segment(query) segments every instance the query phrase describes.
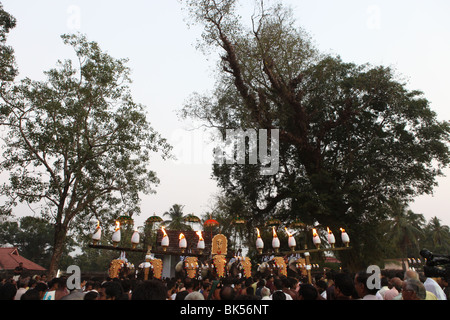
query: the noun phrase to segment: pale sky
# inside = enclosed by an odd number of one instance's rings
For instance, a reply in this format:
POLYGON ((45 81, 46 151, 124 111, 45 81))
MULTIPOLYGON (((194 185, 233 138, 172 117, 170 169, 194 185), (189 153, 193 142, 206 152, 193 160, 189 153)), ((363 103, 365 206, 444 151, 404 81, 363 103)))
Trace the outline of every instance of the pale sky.
MULTIPOLYGON (((216 56, 206 57, 194 47, 200 33, 200 28, 187 28, 180 3, 176 0, 131 0, 127 1, 107 0, 38 0, 1 0, 5 10, 17 18, 17 27, 11 31, 8 42, 14 48, 20 73, 19 78, 28 77, 36 80, 43 79, 43 72, 55 66, 56 61, 74 57, 71 48, 64 46, 60 38, 60 34, 80 32, 86 35, 88 39, 99 43, 101 48, 116 58, 129 58, 133 82, 131 89, 135 101, 146 106, 152 126, 172 143, 178 161, 161 161, 156 155, 151 166, 156 172, 161 181, 156 194, 143 197, 141 217, 135 217, 137 225, 142 225, 145 219, 154 213, 160 216, 175 203, 185 205, 185 212, 200 216, 208 210, 212 202, 211 196, 217 191, 215 181, 211 180, 211 164, 207 161, 209 149, 205 143, 205 138, 200 131, 189 132, 185 131, 192 123, 179 120, 176 113, 193 92, 204 92, 213 88, 216 56)), ((450 11, 450 2, 446 0, 414 1, 398 0, 394 1, 334 0, 302 1, 286 0, 282 2, 292 5, 298 24, 311 35, 316 45, 321 51, 340 55, 344 61, 390 66, 409 81, 408 88, 422 90, 440 120, 450 120, 449 76, 450 72, 450 21, 447 16, 450 11)), ((436 215, 445 225, 450 225, 450 169, 446 169, 446 176, 438 179, 439 187, 435 189, 434 196, 421 196, 410 206, 414 212, 424 214, 427 220, 436 215)), ((16 214, 29 215, 29 211, 22 207, 16 214)), ((249 10, 242 10, 243 18, 249 18, 249 10)), ((250 6, 254 1, 240 1, 250 6)))

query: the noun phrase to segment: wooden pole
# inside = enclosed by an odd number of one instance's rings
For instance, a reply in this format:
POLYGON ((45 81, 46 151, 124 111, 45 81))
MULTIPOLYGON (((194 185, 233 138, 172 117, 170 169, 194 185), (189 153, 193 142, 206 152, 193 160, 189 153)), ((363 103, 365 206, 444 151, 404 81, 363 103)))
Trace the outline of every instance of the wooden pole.
POLYGON ((308 252, 311 253, 319 252, 334 251, 340 251, 349 250, 353 248, 351 247, 339 247, 338 248, 334 248, 314 249, 308 249, 292 251, 287 251, 275 253, 274 252, 258 254, 260 256, 269 256, 267 255, 282 256, 296 254, 300 254, 308 252))
POLYGON ((307 272, 308 282, 310 284, 312 284, 311 268, 310 259, 310 254, 309 252, 305 252, 304 254, 305 258, 306 268, 307 272))
MULTIPOLYGON (((132 248, 119 247, 100 245, 96 245, 90 244, 89 247, 91 248, 105 250, 123 251, 128 252, 136 252, 147 253, 148 251, 147 249, 139 248, 134 249, 132 248)), ((159 250, 157 251, 152 251, 151 253, 159 255, 184 255, 200 257, 207 256, 209 255, 209 253, 205 253, 205 249, 201 254, 199 249, 198 252, 196 252, 182 253, 180 249, 180 251, 165 251, 159 250)))
POLYGON ((100 245, 94 245, 90 244, 89 247, 90 248, 106 250, 122 251, 131 252, 140 252, 144 253, 148 251, 144 249, 134 248, 136 249, 131 248, 119 247, 110 246, 100 245))

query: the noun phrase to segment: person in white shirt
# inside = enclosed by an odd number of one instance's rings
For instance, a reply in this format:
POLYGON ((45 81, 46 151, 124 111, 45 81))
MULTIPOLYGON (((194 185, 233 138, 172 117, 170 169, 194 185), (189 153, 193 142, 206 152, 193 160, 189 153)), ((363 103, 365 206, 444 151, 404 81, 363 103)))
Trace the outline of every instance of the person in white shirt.
MULTIPOLYGON (((280 290, 275 290, 274 293, 277 292, 281 292, 286 296, 286 300, 293 300, 291 296, 291 295, 288 294, 280 290)), ((273 300, 273 294, 270 296, 271 300, 273 300)))
POLYGON ((434 279, 428 277, 424 282, 424 284, 426 291, 428 291, 434 294, 438 300, 447 300, 447 298, 443 290, 439 285, 434 279))
POLYGON ((14 300, 20 300, 22 295, 28 290, 28 281, 24 280, 19 280, 18 287, 14 300))
POLYGON ((316 287, 318 291, 318 292, 324 300, 327 300, 327 292, 326 290, 328 286, 326 282, 324 280, 320 280, 316 282, 316 287))
POLYGON ((270 289, 264 286, 261 290, 261 298, 262 296, 261 300, 272 300, 270 296, 270 289))
POLYGON ((384 300, 384 295, 389 289, 388 285, 389 283, 387 278, 386 277, 382 277, 381 280, 381 286, 382 286, 380 290, 378 290, 377 294, 376 292, 376 296, 378 300, 384 300))
MULTIPOLYGON (((274 285, 276 289, 274 292, 278 291, 282 291, 286 296, 286 300, 293 300, 291 296, 292 295, 286 294, 288 293, 283 292, 284 285, 282 280, 280 279, 275 279, 274 281, 274 285)), ((271 296, 271 299, 273 299, 273 293, 271 296)))

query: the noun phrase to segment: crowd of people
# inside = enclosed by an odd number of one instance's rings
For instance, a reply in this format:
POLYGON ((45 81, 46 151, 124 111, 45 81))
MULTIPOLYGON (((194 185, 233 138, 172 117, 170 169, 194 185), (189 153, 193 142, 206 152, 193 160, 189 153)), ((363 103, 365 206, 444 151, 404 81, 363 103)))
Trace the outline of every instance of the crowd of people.
POLYGON ((107 278, 103 279, 97 278, 82 279, 79 289, 67 290, 67 279, 63 277, 47 279, 46 275, 35 275, 31 277, 19 277, 15 276, 7 279, 1 279, 0 288, 0 300, 359 300, 449 300, 449 289, 448 282, 442 278, 427 278, 413 270, 409 270, 404 273, 399 271, 393 272, 383 271, 380 279, 381 286, 373 288, 369 283, 368 279, 371 275, 364 271, 354 274, 343 272, 329 272, 313 277, 312 285, 308 283, 305 278, 301 278, 273 275, 263 276, 259 275, 248 278, 206 278, 201 280, 188 278, 182 279, 171 278, 144 280, 129 278, 107 278))

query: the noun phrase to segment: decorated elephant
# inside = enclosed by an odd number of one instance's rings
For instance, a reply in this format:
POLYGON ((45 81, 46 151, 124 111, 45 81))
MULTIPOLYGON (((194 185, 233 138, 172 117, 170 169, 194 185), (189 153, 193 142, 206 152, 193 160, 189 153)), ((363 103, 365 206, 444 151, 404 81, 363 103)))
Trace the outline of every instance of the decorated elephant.
POLYGON ((197 257, 185 257, 185 258, 179 261, 175 267, 176 277, 176 278, 180 278, 183 279, 187 277, 193 279, 198 277, 199 273, 200 265, 197 257))
POLYGON ((141 263, 138 267, 137 278, 140 279, 150 279, 154 278, 156 279, 160 279, 162 278, 162 274, 163 264, 161 259, 147 259, 145 262, 141 263))
POLYGON ((271 260, 267 261, 265 261, 260 264, 259 265, 257 269, 257 275, 262 278, 266 278, 273 274, 274 266, 274 262, 271 260))
POLYGON ((237 257, 230 259, 230 260, 227 265, 227 271, 228 275, 235 278, 237 277, 242 278, 240 277, 250 278, 252 275, 252 269, 251 271, 252 266, 250 258, 246 257, 237 257))
POLYGON ((204 264, 202 270, 202 277, 211 276, 214 278, 222 278, 227 276, 227 261, 225 256, 220 254, 219 254, 212 256, 212 259, 207 260, 204 264))
POLYGON ((266 261, 262 263, 258 266, 257 273, 262 277, 267 277, 271 275, 286 276, 287 276, 288 267, 287 265, 284 257, 271 257, 270 260, 266 261))
POLYGON ((115 259, 111 261, 108 272, 110 278, 126 278, 130 275, 134 274, 135 270, 135 268, 133 264, 129 262, 127 258, 126 257, 125 252, 121 252, 121 253, 118 259, 115 259))
POLYGON ((307 275, 306 266, 306 262, 304 258, 292 257, 291 256, 288 260, 288 267, 287 272, 288 276, 293 277, 301 276, 305 276, 307 275))

